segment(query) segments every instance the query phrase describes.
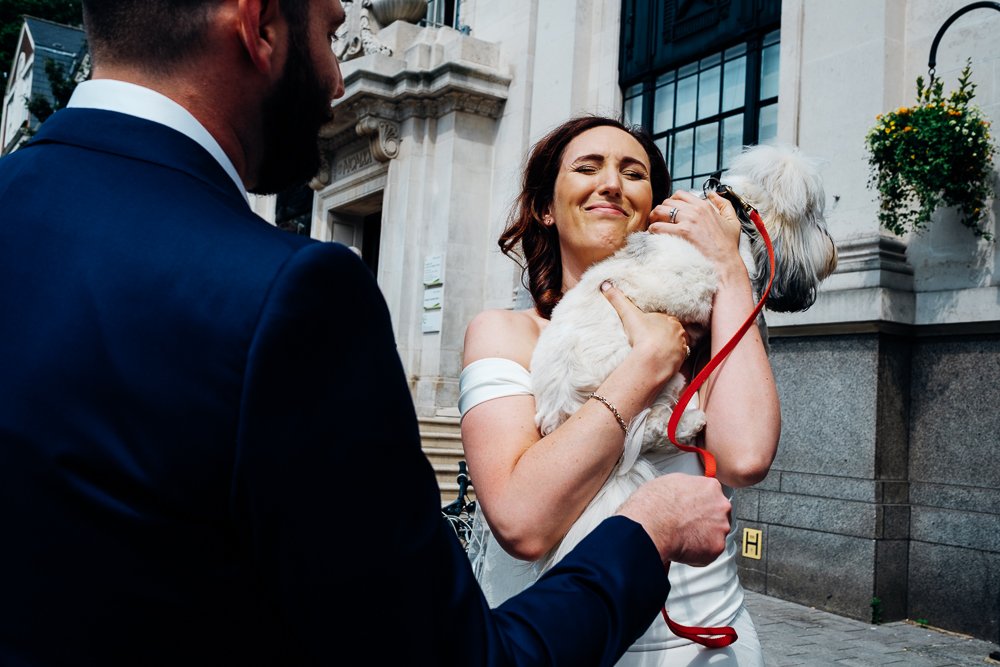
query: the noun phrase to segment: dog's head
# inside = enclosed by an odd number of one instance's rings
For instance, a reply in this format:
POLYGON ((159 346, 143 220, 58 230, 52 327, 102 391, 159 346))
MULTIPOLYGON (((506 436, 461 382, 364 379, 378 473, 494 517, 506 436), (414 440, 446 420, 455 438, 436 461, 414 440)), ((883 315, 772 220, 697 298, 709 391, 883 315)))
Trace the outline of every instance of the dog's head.
MULTIPOLYGON (((760 145, 747 148, 733 160, 722 181, 757 209, 772 240, 775 254, 775 277, 766 305, 771 311, 786 312, 801 311, 810 307, 815 300, 819 283, 833 272, 837 264, 837 251, 824 223, 825 193, 815 162, 805 157, 795 148, 760 145)), ((765 245, 751 224, 749 232, 756 269, 753 286, 759 295, 765 288, 769 274, 768 257, 765 245)))

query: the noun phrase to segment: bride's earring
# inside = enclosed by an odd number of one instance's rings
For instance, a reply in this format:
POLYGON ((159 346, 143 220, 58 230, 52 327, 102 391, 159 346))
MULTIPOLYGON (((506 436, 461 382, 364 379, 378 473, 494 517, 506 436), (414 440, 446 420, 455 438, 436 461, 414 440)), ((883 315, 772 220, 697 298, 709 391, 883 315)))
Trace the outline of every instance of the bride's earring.
POLYGON ((542 223, 545 226, 551 226, 554 224, 554 220, 552 216, 548 214, 547 214, 543 216, 542 223))

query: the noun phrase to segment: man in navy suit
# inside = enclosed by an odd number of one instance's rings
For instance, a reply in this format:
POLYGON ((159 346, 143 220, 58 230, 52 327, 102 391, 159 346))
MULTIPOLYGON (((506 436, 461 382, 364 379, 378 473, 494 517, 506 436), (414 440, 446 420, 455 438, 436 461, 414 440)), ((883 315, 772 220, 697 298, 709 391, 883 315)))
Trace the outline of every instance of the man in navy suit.
POLYGON ((344 18, 340 0, 83 0, 95 78, 79 87, 68 108, 50 117, 33 141, 0 163, 0 665, 236 665, 337 664, 359 654, 364 664, 612 664, 653 619, 668 590, 665 562, 708 563, 723 549, 730 508, 715 480, 669 475, 647 485, 535 586, 494 610, 488 608, 459 545, 442 521, 435 475, 420 448, 417 423, 383 299, 370 272, 348 248, 278 231, 251 213, 244 191, 273 192, 306 180, 317 168, 316 134, 344 85, 328 40, 344 18))

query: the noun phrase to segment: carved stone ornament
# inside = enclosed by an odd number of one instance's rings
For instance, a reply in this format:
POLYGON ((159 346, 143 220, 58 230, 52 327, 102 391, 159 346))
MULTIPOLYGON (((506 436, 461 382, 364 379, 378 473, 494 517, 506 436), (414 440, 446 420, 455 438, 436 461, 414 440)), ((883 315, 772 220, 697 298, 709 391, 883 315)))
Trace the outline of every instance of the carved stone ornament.
POLYGON ((383 164, 398 156, 401 140, 399 126, 396 122, 374 114, 373 111, 391 111, 377 105, 363 105, 355 109, 345 110, 345 114, 356 114, 358 119, 354 126, 338 130, 332 124, 321 128, 319 137, 320 167, 309 185, 313 190, 319 191, 328 186, 334 181, 357 172, 377 162, 383 164), (357 137, 367 140, 363 152, 356 147, 357 137))
POLYGON ((360 56, 375 53, 391 56, 392 52, 390 48, 378 40, 373 29, 373 22, 370 13, 370 0, 344 0, 342 4, 345 12, 345 21, 336 32, 333 47, 334 52, 340 62, 344 62, 360 56))
POLYGON ((396 21, 400 20, 415 24, 426 16, 428 7, 428 0, 366 0, 366 4, 370 6, 373 14, 380 25, 387 26, 396 21))
POLYGON ((314 191, 319 191, 331 184, 334 179, 334 163, 337 153, 353 141, 357 141, 357 136, 353 128, 346 130, 342 129, 338 130, 333 123, 321 127, 318 140, 320 163, 319 169, 309 184, 314 191))
MULTIPOLYGON (((322 128, 320 134, 321 167, 312 183, 313 188, 319 190, 336 181, 370 169, 376 171, 387 168, 389 162, 399 156, 403 129, 412 118, 439 118, 452 113, 472 114, 496 120, 501 117, 511 78, 497 63, 490 65, 475 64, 462 61, 449 61, 437 63, 429 69, 404 62, 402 71, 398 70, 400 63, 376 58, 351 70, 345 95, 334 103, 335 119, 322 128), (368 151, 364 154, 355 144, 359 137, 367 140, 368 151)), ((349 4, 359 27, 358 12, 366 9, 359 0, 345 3, 345 10, 349 4)), ((476 44, 499 61, 499 52, 488 43, 476 44)), ((458 39, 473 40, 468 35, 458 39)), ((344 47, 345 54, 353 47, 344 47)))
POLYGON ((387 162, 398 155, 400 142, 399 128, 395 122, 373 116, 365 116, 360 118, 355 127, 358 136, 369 137, 372 157, 381 162, 387 162))

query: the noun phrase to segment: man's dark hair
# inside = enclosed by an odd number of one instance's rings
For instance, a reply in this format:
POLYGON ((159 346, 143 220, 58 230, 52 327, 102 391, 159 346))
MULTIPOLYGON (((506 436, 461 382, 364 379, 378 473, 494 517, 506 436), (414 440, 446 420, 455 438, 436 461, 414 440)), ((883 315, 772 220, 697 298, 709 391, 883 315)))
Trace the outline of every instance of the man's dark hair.
MULTIPOLYGON (((166 71, 190 57, 210 47, 207 36, 207 29, 212 12, 219 7, 220 0, 83 0, 84 22, 92 55, 96 64, 111 63, 138 65, 153 71, 166 71)), ((308 0, 266 0, 279 3, 293 30, 303 30, 307 20, 308 0)))

